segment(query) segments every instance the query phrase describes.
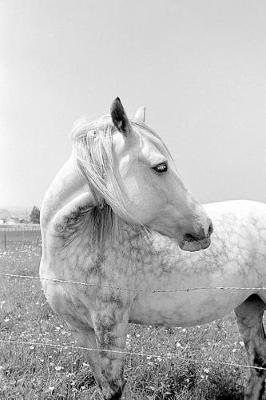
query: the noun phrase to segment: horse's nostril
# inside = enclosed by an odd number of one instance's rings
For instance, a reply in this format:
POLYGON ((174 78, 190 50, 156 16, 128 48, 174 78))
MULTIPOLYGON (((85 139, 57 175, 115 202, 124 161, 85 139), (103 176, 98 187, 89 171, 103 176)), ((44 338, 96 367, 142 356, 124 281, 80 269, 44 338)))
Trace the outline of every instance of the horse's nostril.
POLYGON ((199 239, 191 234, 188 233, 184 235, 184 240, 188 242, 193 242, 198 240, 199 239))
POLYGON ((210 238, 210 237, 213 232, 213 225, 211 221, 210 221, 207 234, 206 231, 203 230, 203 228, 199 228, 198 231, 192 231, 191 229, 190 233, 186 233, 183 237, 186 242, 191 242, 202 241, 210 238))
POLYGON ((213 232, 213 226, 212 221, 209 226, 208 232, 208 236, 212 236, 211 235, 213 232))

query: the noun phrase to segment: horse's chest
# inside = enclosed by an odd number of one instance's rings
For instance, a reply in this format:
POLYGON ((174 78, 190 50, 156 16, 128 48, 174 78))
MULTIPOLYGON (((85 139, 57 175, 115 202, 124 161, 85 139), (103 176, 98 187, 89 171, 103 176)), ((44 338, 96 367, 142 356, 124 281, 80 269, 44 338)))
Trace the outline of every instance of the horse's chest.
POLYGON ((98 305, 96 303, 109 301, 108 299, 113 297, 113 292, 112 288, 120 287, 126 289, 125 293, 130 292, 131 285, 134 280, 134 274, 131 266, 129 253, 125 248, 110 242, 103 247, 98 246, 90 241, 86 235, 81 235, 69 243, 60 246, 60 243, 49 249, 49 257, 42 262, 41 275, 54 279, 61 280, 57 283, 46 281, 43 284, 49 301, 56 311, 64 314, 69 313, 81 320, 89 315, 92 308, 98 305))

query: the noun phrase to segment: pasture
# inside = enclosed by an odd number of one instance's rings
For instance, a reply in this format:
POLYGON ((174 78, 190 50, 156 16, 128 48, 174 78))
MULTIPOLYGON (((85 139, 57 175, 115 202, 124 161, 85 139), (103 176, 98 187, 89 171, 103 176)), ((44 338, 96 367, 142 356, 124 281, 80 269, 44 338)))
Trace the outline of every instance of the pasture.
MULTIPOLYGON (((125 398, 133 400, 145 399, 150 400, 185 400, 242 399, 245 380, 249 369, 227 364, 247 364, 246 353, 235 322, 234 315, 230 315, 226 318, 206 325, 189 328, 158 328, 147 326, 130 325, 127 340, 127 351, 139 354, 126 356, 125 375, 128 381, 125 398)), ((53 313, 44 296, 38 279, 17 278, 1 276, 0 287, 0 399, 50 399, 81 399, 101 400, 99 392, 86 360, 86 350, 75 349, 76 344, 69 329, 59 317, 53 313)), ((38 277, 38 271, 41 252, 41 246, 37 237, 38 233, 29 233, 22 244, 20 235, 14 235, 6 247, 0 242, 0 274, 4 273, 38 277)))

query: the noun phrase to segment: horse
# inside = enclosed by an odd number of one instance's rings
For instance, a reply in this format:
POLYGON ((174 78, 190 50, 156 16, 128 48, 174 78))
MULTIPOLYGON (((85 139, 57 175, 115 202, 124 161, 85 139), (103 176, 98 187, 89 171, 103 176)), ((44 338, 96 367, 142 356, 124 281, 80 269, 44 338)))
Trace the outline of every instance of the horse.
POLYGON ((185 187, 176 170, 175 164, 164 142, 145 122, 145 108, 140 108, 132 119, 128 118, 120 99, 116 97, 111 106, 111 112, 95 121, 79 123, 72 131, 72 153, 53 181, 44 198, 41 210, 42 256, 40 267, 40 279, 47 299, 53 310, 62 316, 73 331, 80 345, 91 349, 88 353, 88 362, 105 400, 121 399, 125 384, 123 369, 128 323, 171 326, 190 326, 203 324, 222 317, 233 310, 236 314, 239 330, 245 344, 251 366, 263 368, 252 368, 244 399, 261 400, 264 387, 266 360, 266 343, 262 319, 266 303, 266 293, 259 288, 266 283, 264 268, 266 257, 266 204, 241 200, 201 205, 185 187), (211 289, 218 286, 229 287, 249 287, 245 290, 218 291, 211 289), (196 287, 195 291, 184 290, 196 287))

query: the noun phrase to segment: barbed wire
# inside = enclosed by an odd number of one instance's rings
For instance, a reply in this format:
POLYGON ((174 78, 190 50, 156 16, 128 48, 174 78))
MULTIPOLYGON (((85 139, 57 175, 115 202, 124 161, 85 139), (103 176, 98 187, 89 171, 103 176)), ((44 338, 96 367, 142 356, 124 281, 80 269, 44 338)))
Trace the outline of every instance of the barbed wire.
POLYGON ((149 289, 151 290, 143 289, 125 288, 108 284, 104 285, 101 283, 93 283, 61 279, 57 278, 52 278, 35 276, 31 275, 25 275, 6 273, 0 273, 0 276, 3 276, 13 278, 21 278, 33 280, 39 280, 37 281, 44 280, 59 283, 72 284, 92 287, 101 285, 100 286, 118 290, 129 291, 158 293, 185 292, 204 290, 266 290, 266 287, 244 287, 230 286, 200 287, 180 288, 165 290, 167 289, 149 289))
MULTIPOLYGON (((124 350, 116 350, 97 348, 92 348, 80 346, 67 345, 63 345, 51 343, 33 342, 12 340, 0 339, 0 343, 10 344, 15 345, 25 345, 39 347, 46 347, 59 348, 63 350, 71 349, 72 350, 93 351, 99 352, 114 353, 126 356, 127 355, 140 357, 149 359, 154 358, 162 360, 163 359, 168 360, 174 358, 181 359, 185 361, 194 361, 198 362, 197 358, 187 357, 181 356, 171 352, 169 352, 165 355, 149 353, 139 352, 133 352, 124 350)), ((210 357, 208 360, 204 360, 204 362, 213 364, 217 364, 235 367, 241 368, 261 370, 266 371, 266 368, 252 365, 241 364, 210 359, 210 357)))
MULTIPOLYGON (((48 347, 77 350, 115 353, 126 356, 126 355, 143 357, 148 359, 152 358, 170 360, 168 359, 176 358, 191 362, 193 360, 197 362, 198 360, 194 358, 181 356, 171 352, 169 352, 165 355, 140 352, 133 352, 125 350, 116 350, 97 348, 92 348, 80 346, 76 346, 67 344, 61 345, 60 344, 36 342, 0 339, 0 343, 4 343, 12 345, 19 345, 24 346, 24 345, 48 347)), ((157 289, 151 290, 152 293, 163 292, 186 292, 198 290, 266 290, 266 287, 225 287, 220 286, 218 287, 197 287, 180 289, 164 290, 157 289)), ((252 365, 241 364, 210 359, 203 361, 207 363, 223 365, 241 368, 261 370, 266 371, 266 368, 252 365)), ((53 278, 43 277, 40 279, 59 283, 82 285, 85 286, 98 286, 98 283, 91 283, 68 280, 53 278)), ((4 273, 0 273, 1 276, 12 278, 18 278, 34 280, 40 280, 39 276, 4 273)), ((121 290, 135 290, 135 289, 131 289, 116 287, 109 285, 104 285, 106 286, 121 290)), ((135 291, 142 291, 137 289, 135 291)))

